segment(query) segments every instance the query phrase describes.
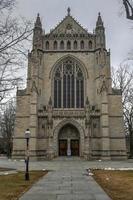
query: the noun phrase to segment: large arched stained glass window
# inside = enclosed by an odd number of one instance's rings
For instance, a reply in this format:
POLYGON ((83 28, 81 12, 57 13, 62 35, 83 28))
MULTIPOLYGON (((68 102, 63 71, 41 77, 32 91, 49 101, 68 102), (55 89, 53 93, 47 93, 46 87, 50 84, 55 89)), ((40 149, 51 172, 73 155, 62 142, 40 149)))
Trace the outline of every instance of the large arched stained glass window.
POLYGON ((83 108, 84 106, 84 77, 83 72, 81 68, 79 63, 75 60, 71 58, 67 58, 61 62, 55 67, 54 78, 54 107, 57 108, 83 108))

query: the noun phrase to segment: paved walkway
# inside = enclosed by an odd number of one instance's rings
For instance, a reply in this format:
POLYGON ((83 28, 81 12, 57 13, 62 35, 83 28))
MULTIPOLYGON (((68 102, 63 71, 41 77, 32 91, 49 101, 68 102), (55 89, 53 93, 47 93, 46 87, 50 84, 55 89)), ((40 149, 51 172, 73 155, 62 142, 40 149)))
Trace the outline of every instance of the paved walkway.
MULTIPOLYGON (((83 170, 90 168, 94 169, 95 168, 101 169, 106 168, 113 168, 117 169, 122 168, 133 168, 133 160, 117 161, 89 161, 83 160, 79 158, 67 158, 63 157, 65 158, 58 158, 51 161, 42 161, 34 162, 30 161, 30 170, 40 170, 45 169, 57 171, 58 170, 67 168, 68 169, 72 168, 76 169, 77 167, 83 170)), ((24 160, 19 160, 21 161, 2 159, 0 157, 0 167, 10 168, 19 170, 20 171, 24 171, 25 169, 25 164, 24 160)))
MULTIPOLYGON (((30 170, 40 170, 44 169, 53 170, 31 188, 25 195, 19 199, 22 200, 73 200, 108 200, 110 199, 91 177, 86 175, 87 173, 86 169, 93 168, 100 168, 98 169, 107 168, 113 168, 117 169, 121 168, 124 169, 133 168, 133 160, 119 161, 86 161, 79 158, 58 158, 51 161, 33 162, 30 161, 30 170)), ((20 161, 3 159, 0 158, 0 166, 2 167, 13 168, 24 171, 25 169, 25 164, 23 160, 20 161)))
POLYGON ((88 174, 86 170, 82 170, 78 168, 78 169, 67 168, 63 169, 63 168, 58 171, 54 171, 50 172, 43 178, 37 183, 26 193, 19 199, 21 200, 71 200, 111 200, 94 180, 91 176, 88 176, 88 174))

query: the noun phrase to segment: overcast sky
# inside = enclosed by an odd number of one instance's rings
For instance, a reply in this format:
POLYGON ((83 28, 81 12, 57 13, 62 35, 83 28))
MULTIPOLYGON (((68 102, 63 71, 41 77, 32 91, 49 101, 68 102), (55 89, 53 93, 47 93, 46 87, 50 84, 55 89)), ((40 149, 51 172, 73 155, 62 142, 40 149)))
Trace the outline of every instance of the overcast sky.
POLYGON ((39 12, 42 20, 43 26, 46 32, 53 28, 66 16, 68 6, 72 7, 71 8, 71 14, 83 27, 88 29, 89 32, 93 32, 97 20, 98 12, 102 12, 101 13, 104 23, 106 29, 106 33, 107 49, 111 48, 111 66, 115 66, 119 65, 122 61, 128 57, 128 53, 133 49, 133 21, 127 20, 125 16, 124 7, 122 10, 122 0, 17 0, 19 1, 17 10, 18 14, 27 18, 28 19, 35 20, 37 13, 39 12), (123 10, 123 14, 121 16, 120 14, 123 10))

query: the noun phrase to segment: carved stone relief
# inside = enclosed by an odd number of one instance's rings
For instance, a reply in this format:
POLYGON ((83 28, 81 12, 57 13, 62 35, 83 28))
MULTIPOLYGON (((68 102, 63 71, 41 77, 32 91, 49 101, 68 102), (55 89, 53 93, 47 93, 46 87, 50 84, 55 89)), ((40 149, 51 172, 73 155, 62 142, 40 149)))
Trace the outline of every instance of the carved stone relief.
POLYGON ((96 117, 98 118, 92 118, 91 125, 91 136, 94 137, 99 137, 100 135, 100 118, 96 117))
POLYGON ((59 139, 69 139, 67 138, 72 139, 79 139, 80 137, 78 130, 74 127, 70 125, 68 125, 64 127, 60 130, 59 137, 59 139))
POLYGON ((98 94, 102 94, 104 92, 108 92, 108 82, 106 77, 104 76, 106 75, 101 75, 99 79, 100 79, 99 89, 98 87, 97 92, 98 94))

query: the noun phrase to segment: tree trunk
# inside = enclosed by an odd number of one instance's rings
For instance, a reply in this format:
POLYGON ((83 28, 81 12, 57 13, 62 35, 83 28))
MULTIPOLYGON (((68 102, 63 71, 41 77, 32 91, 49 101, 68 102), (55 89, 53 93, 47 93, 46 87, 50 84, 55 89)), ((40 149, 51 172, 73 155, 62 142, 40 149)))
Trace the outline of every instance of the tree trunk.
POLYGON ((130 156, 129 154, 130 158, 133 158, 133 132, 132 127, 129 127, 130 141, 130 156))

